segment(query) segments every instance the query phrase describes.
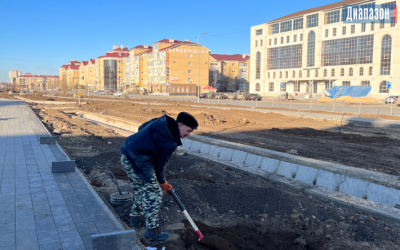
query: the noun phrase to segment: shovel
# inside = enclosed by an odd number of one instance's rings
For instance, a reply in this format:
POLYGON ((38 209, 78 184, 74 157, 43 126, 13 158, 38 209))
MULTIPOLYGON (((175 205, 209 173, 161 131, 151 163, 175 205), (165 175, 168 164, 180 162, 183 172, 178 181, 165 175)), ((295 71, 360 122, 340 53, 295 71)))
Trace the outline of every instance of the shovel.
POLYGON ((172 189, 168 189, 168 190, 173 197, 176 202, 180 208, 187 219, 190 223, 194 230, 197 234, 199 237, 198 241, 201 241, 204 237, 192 219, 183 205, 180 201, 178 197, 177 197, 175 193, 172 189))

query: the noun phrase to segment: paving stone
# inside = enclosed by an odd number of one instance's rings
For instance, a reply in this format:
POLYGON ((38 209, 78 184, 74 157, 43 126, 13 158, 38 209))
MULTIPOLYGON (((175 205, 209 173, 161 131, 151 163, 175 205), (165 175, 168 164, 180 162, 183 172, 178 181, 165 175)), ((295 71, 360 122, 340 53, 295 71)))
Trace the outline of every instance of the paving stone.
POLYGON ((86 222, 84 223, 77 223, 76 226, 80 235, 82 236, 87 235, 98 234, 99 232, 99 231, 96 226, 93 222, 86 222))
POLYGON ((39 250, 39 247, 38 243, 31 243, 29 244, 17 245, 16 250, 39 250))
POLYGON ((75 161, 73 160, 66 160, 68 161, 64 161, 52 162, 52 172, 55 173, 73 172, 75 172, 75 161))
POLYGON ((29 218, 29 219, 18 220, 17 218, 16 223, 16 231, 23 231, 36 229, 36 227, 35 220, 33 218, 29 218))
POLYGON ((58 233, 56 229, 52 230, 46 229, 42 230, 37 230, 38 240, 40 242, 46 241, 59 240, 59 238, 58 233))
POLYGON ((120 249, 133 250, 137 250, 138 248, 136 244, 136 234, 135 230, 128 230, 124 231, 121 231, 109 233, 102 234, 92 235, 92 250, 93 250, 113 249, 117 244, 119 248, 120 249))
POLYGON ((21 210, 32 209, 32 201, 30 200, 28 201, 16 202, 16 210, 21 210))
POLYGON ((95 221, 94 222, 100 233, 105 233, 118 231, 118 229, 115 225, 111 219, 107 219, 109 220, 95 221))
POLYGON ((40 144, 56 144, 56 137, 40 137, 40 144))
POLYGON ((92 236, 90 235, 84 235, 86 236, 81 236, 81 238, 87 250, 90 250, 88 249, 92 250, 92 236))
POLYGON ((15 246, 16 244, 15 232, 11 232, 13 233, 0 233, 0 238, 1 246, 6 247, 11 246, 15 246))
POLYGON ((34 243, 38 242, 36 230, 29 230, 25 231, 20 231, 16 233, 16 242, 17 246, 20 245, 32 243, 34 243))
POLYGON ((70 224, 68 225, 57 225, 57 229, 59 236, 62 241, 62 239, 71 238, 75 238, 79 236, 79 233, 75 224, 70 224))
POLYGON ((54 240, 50 241, 43 241, 39 243, 40 249, 41 250, 63 250, 62 247, 60 240, 54 240))
POLYGON ((70 238, 62 239, 61 241, 63 248, 63 250, 86 250, 86 248, 80 236, 75 238, 70 238))

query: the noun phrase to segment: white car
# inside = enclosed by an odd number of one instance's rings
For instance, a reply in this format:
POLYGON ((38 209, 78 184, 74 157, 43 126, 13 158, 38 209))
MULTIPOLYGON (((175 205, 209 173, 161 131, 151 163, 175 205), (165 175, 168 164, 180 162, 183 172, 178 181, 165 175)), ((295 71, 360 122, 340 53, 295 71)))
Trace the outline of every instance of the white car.
POLYGON ((113 94, 113 95, 117 97, 122 97, 122 93, 118 91, 113 94))

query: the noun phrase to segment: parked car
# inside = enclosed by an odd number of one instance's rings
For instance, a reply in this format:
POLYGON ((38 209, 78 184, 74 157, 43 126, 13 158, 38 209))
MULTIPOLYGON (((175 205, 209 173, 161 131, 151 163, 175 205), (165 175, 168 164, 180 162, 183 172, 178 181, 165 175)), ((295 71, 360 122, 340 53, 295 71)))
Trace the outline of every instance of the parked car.
POLYGON ((208 92, 206 98, 211 99, 215 99, 216 93, 214 92, 208 92))
POLYGON ((215 94, 215 98, 218 99, 227 99, 228 98, 228 94, 221 92, 219 92, 215 94))
POLYGON ((113 90, 109 90, 108 93, 108 95, 112 95, 116 92, 113 90))
POLYGON ((101 95, 105 95, 105 91, 103 90, 101 90, 97 92, 99 93, 97 94, 101 95))
POLYGON ((207 97, 207 93, 200 93, 199 98, 201 99, 202 98, 206 98, 207 97))
POLYGON ((98 93, 99 91, 98 90, 94 90, 93 93, 98 93))
POLYGON ((113 95, 117 97, 122 97, 122 92, 118 91, 113 94, 113 95))
POLYGON ((399 96, 390 96, 386 98, 385 98, 384 102, 386 103, 384 104, 388 104, 392 103, 395 104, 397 101, 399 96))
POLYGON ((246 92, 239 92, 237 95, 236 99, 238 100, 242 100, 242 99, 246 100, 249 94, 246 92))
POLYGON ((229 93, 227 96, 228 99, 235 100, 237 99, 237 97, 236 93, 229 93))
POLYGON ((250 94, 247 96, 247 100, 252 101, 250 100, 256 101, 256 100, 260 101, 262 100, 262 96, 258 94, 250 94))

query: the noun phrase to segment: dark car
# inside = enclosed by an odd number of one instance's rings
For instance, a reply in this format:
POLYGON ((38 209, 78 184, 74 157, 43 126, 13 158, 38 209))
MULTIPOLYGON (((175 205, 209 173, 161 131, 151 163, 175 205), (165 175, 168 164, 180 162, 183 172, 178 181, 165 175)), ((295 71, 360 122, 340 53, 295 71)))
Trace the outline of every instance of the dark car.
POLYGON ((262 96, 258 94, 250 94, 247 96, 247 100, 252 101, 250 100, 257 101, 255 100, 259 101, 262 100, 262 96))
POLYGON ((201 99, 202 98, 206 98, 207 97, 207 93, 200 93, 199 98, 201 99))
POLYGON ((395 104, 397 101, 399 96, 390 96, 386 98, 385 99, 385 104, 389 104, 391 103, 395 104))

